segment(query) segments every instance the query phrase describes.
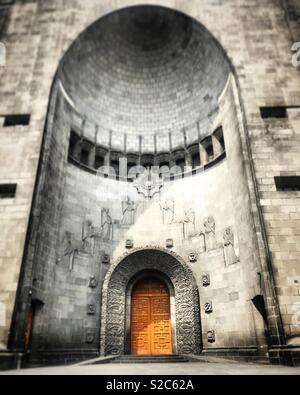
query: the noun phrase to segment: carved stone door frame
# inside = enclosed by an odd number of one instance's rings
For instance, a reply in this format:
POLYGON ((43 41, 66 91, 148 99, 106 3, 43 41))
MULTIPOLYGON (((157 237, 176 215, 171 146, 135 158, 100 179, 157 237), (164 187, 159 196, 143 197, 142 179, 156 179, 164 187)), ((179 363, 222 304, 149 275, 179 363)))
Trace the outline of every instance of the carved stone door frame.
POLYGON ((142 249, 136 249, 128 253, 112 264, 106 275, 103 285, 100 343, 101 355, 123 355, 129 352, 128 331, 128 319, 130 319, 130 302, 128 296, 137 278, 151 272, 163 277, 170 289, 170 295, 173 295, 173 316, 172 320, 175 342, 174 349, 179 354, 190 354, 199 355, 202 349, 199 294, 197 285, 191 269, 180 256, 167 250, 156 247, 147 247, 142 249))

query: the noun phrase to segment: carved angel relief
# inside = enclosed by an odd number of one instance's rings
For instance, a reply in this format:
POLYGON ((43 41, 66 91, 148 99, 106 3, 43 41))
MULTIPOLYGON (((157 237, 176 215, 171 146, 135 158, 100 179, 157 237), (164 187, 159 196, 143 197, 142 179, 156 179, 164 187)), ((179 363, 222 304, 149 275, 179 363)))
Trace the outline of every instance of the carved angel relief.
POLYGON ((94 246, 95 244, 94 239, 95 233, 95 229, 91 220, 87 220, 83 222, 82 235, 82 249, 81 247, 82 252, 89 254, 93 256, 94 254, 94 246))
POLYGON ((208 251, 208 252, 213 250, 216 249, 217 245, 215 235, 215 221, 213 217, 208 217, 204 223, 205 237, 206 251, 208 251))
POLYGON ((223 242, 224 248, 224 255, 226 266, 229 266, 235 264, 239 262, 239 259, 235 252, 234 243, 234 235, 231 228, 229 226, 224 232, 223 236, 224 244, 223 242))
POLYGON ((106 241, 109 241, 113 239, 113 225, 112 216, 111 218, 109 209, 105 208, 104 207, 101 211, 101 238, 106 241))
POLYGON ((137 208, 137 206, 135 202, 131 200, 129 196, 128 196, 126 200, 122 202, 122 213, 123 217, 121 221, 121 225, 126 226, 131 226, 135 224, 135 216, 137 208))
MULTIPOLYGON (((73 234, 69 231, 65 231, 63 235, 62 244, 62 251, 61 255, 63 260, 67 259, 67 264, 69 268, 70 271, 74 270, 73 269, 75 252, 79 251, 81 247, 81 242, 77 242, 74 238, 73 234)), ((62 261, 59 257, 58 262, 62 261)))
POLYGON ((187 239, 192 237, 196 235, 196 225, 195 227, 196 218, 195 211, 192 209, 188 209, 190 210, 186 210, 184 214, 183 227, 183 233, 184 239, 187 239))
POLYGON ((169 225, 173 223, 174 222, 175 208, 175 203, 173 198, 167 198, 161 205, 160 203, 160 207, 162 214, 162 218, 164 226, 165 225, 169 225))

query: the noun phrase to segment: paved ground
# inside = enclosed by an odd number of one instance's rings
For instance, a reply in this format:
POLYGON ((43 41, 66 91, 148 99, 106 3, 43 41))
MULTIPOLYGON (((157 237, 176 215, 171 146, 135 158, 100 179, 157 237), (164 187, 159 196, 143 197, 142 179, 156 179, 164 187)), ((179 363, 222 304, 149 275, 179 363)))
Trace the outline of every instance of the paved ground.
POLYGON ((216 363, 196 362, 192 363, 146 364, 106 364, 83 366, 85 365, 78 365, 65 367, 43 368, 4 372, 0 374, 13 375, 104 375, 108 376, 113 375, 187 375, 191 376, 194 375, 300 375, 300 368, 295 368, 272 366, 266 365, 234 363, 223 361, 216 363))

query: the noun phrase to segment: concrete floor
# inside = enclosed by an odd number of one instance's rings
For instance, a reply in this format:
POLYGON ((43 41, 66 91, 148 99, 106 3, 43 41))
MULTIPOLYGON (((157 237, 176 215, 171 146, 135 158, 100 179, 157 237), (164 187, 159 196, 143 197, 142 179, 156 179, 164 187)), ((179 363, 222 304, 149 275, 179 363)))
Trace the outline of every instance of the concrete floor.
POLYGON ((190 376, 197 375, 300 375, 300 367, 296 368, 256 364, 238 363, 233 363, 229 361, 222 361, 218 362, 198 362, 158 364, 118 364, 110 363, 95 365, 78 365, 61 367, 29 369, 5 372, 0 373, 0 375, 103 375, 107 376, 116 375, 152 375, 150 376, 169 375, 175 376, 182 375, 186 375, 190 376))

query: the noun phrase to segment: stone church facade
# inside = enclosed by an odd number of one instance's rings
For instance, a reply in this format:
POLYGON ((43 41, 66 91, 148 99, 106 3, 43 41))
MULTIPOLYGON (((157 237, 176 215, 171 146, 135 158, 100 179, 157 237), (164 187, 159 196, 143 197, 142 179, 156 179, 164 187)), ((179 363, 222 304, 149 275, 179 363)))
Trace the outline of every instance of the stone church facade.
POLYGON ((300 38, 300 7, 297 0, 267 0, 263 1, 227 0, 223 2, 158 0, 152 2, 133 0, 6 1, 0 0, 0 40, 6 52, 0 71, 0 368, 29 363, 60 364, 102 356, 132 354, 170 354, 218 356, 240 360, 299 365, 300 345, 300 76, 291 48, 300 38))

